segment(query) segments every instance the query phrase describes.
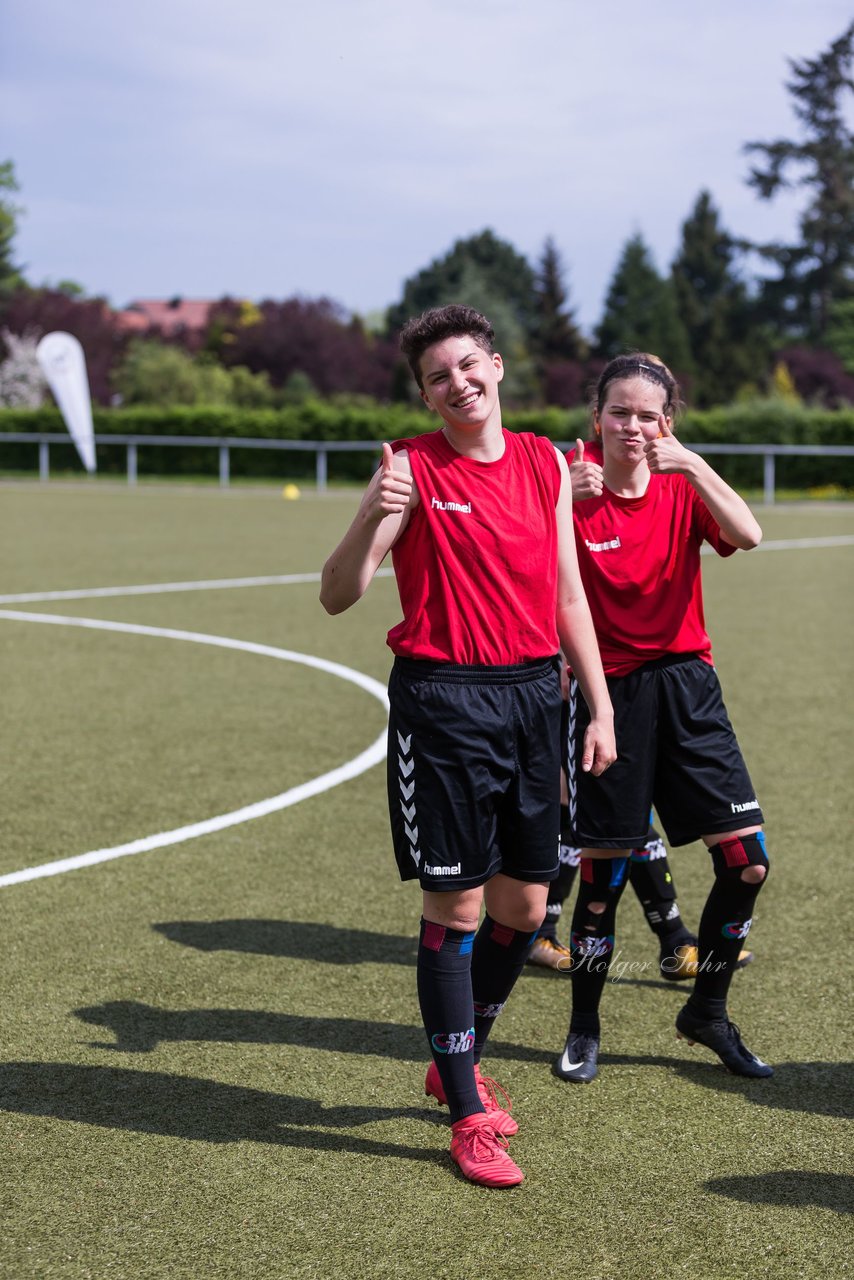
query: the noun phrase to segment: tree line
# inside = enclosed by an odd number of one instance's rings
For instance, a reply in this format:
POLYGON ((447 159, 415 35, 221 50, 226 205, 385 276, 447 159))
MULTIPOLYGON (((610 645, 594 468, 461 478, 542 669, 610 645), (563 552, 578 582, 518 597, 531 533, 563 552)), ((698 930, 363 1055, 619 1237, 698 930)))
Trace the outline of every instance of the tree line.
POLYGON ((574 315, 566 265, 551 235, 534 264, 489 228, 458 242, 403 283, 401 297, 371 324, 327 298, 248 301, 224 297, 213 306, 203 332, 132 339, 118 329, 111 308, 68 281, 54 288, 33 288, 15 262, 14 239, 21 211, 15 203, 17 184, 11 160, 0 166, 0 329, 6 358, 0 366, 0 403, 20 403, 37 334, 61 327, 77 335, 87 354, 93 397, 101 404, 215 404, 261 408, 292 404, 312 398, 407 402, 412 396, 411 380, 398 355, 396 337, 404 321, 428 307, 463 301, 489 315, 509 368, 502 395, 511 406, 578 406, 604 363, 622 350, 650 350, 662 354, 683 382, 691 404, 704 407, 770 394, 834 407, 854 401, 854 138, 846 122, 852 88, 853 23, 816 58, 792 59, 786 85, 799 129, 795 138, 748 142, 743 149, 753 159, 747 182, 761 200, 772 201, 784 188, 802 188, 804 200, 795 243, 751 243, 724 227, 710 191, 701 191, 682 224, 680 242, 668 271, 660 272, 641 232, 624 244, 608 287, 601 317, 590 335, 583 334, 574 315))

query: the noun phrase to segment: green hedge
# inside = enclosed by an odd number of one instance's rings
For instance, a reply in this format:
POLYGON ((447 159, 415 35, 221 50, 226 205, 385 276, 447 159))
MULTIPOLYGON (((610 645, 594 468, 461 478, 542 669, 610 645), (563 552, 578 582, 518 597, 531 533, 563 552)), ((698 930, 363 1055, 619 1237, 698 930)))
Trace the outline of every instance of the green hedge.
MULTIPOLYGON (((812 445, 854 445, 854 409, 832 411, 798 406, 772 400, 687 413, 679 426, 680 437, 692 443, 718 443, 812 445)), ((838 486, 845 489, 854 488, 854 457, 776 457, 776 487, 781 489, 838 486)), ((739 487, 762 487, 763 458, 710 455, 707 459, 728 482, 739 487)))
MULTIPOLYGON (((94 423, 96 434, 152 434, 298 440, 363 441, 403 438, 434 429, 438 419, 419 406, 374 404, 367 401, 335 403, 314 400, 276 410, 181 407, 170 409, 94 409, 94 423)), ((691 443, 803 444, 807 445, 854 444, 854 409, 833 411, 813 409, 770 400, 686 413, 678 428, 681 438, 691 443)), ((831 485, 854 489, 854 458, 777 458, 777 485, 783 489, 831 485)), ((209 448, 141 447, 138 457, 139 474, 167 475, 216 474, 218 460, 209 448)), ((314 475, 314 454, 237 450, 231 456, 232 475, 273 478, 310 477, 314 475)), ((507 412, 504 419, 511 429, 532 431, 562 442, 589 436, 587 410, 550 409, 507 412)), ((55 407, 36 410, 0 410, 0 443, 4 432, 64 432, 63 422, 55 407)), ((726 479, 742 487, 762 487, 762 459, 714 456, 709 460, 726 479)), ((366 477, 376 462, 375 454, 330 454, 329 480, 366 477)), ((33 471, 37 464, 32 446, 6 444, 0 454, 1 470, 33 471)), ((125 446, 98 447, 99 472, 125 473, 125 446)), ((76 455, 71 444, 51 447, 51 467, 56 469, 77 468, 76 455)))
MULTIPOLYGON (((138 408, 92 410, 96 435, 122 434, 208 436, 230 438, 299 440, 362 441, 394 439, 432 430, 437 420, 419 407, 359 403, 336 405, 314 400, 280 409, 258 409, 177 407, 172 409, 138 408)), ((233 450, 230 457, 231 474, 236 477, 280 478, 312 478, 315 473, 315 453, 233 450)), ((139 475, 216 475, 218 462, 211 448, 142 446, 137 454, 139 475)), ((64 432, 61 416, 53 407, 36 410, 0 410, 0 443, 4 432, 64 432)), ((367 478, 377 460, 370 453, 329 455, 329 481, 367 478)), ((0 468, 32 471, 36 465, 33 448, 23 445, 6 445, 0 453, 0 468)), ((97 452, 99 473, 124 473, 126 469, 126 447, 99 445, 97 452)), ((73 446, 51 445, 51 469, 73 468, 77 465, 73 446)))

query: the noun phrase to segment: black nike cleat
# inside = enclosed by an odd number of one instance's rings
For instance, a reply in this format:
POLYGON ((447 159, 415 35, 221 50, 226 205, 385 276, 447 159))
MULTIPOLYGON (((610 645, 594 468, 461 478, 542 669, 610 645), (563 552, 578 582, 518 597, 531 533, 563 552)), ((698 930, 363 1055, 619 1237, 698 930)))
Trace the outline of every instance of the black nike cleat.
POLYGON ((593 1080, 598 1074, 599 1037, 584 1033, 569 1033, 563 1053, 555 1061, 553 1068, 554 1072, 560 1079, 572 1082, 587 1083, 593 1080))
POLYGON ((699 1043, 712 1050, 732 1073, 750 1078, 766 1078, 773 1075, 773 1068, 763 1062, 746 1048, 741 1039, 739 1029, 734 1023, 726 1019, 704 1021, 697 1017, 686 1004, 678 1014, 676 1020, 677 1036, 690 1044, 699 1043))

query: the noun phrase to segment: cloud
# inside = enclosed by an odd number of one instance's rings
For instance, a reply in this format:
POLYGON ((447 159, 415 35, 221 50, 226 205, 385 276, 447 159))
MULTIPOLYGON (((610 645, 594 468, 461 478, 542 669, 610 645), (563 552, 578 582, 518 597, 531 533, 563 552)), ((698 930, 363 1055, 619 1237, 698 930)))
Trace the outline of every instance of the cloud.
POLYGON ((0 93, 0 155, 15 160, 27 213, 21 224, 20 253, 35 279, 77 274, 87 287, 124 302, 134 295, 330 294, 356 309, 370 310, 395 300, 404 279, 465 235, 489 225, 531 257, 553 233, 570 268, 574 297, 584 323, 592 325, 625 238, 640 228, 664 268, 675 250, 680 226, 701 188, 709 188, 731 230, 756 238, 791 232, 797 206, 790 200, 762 206, 744 185, 743 141, 790 135, 796 126, 784 86, 788 57, 813 56, 845 28, 849 7, 838 0, 778 0, 771 21, 766 0, 725 0, 705 8, 664 0, 644 11, 628 0, 602 0, 594 6, 557 0, 495 0, 487 7, 462 8, 453 0, 425 0, 417 7, 391 0, 320 0, 296 7, 269 0, 149 0, 129 27, 128 8, 98 0, 71 7, 62 0, 7 0, 0 37, 13 54, 0 93))

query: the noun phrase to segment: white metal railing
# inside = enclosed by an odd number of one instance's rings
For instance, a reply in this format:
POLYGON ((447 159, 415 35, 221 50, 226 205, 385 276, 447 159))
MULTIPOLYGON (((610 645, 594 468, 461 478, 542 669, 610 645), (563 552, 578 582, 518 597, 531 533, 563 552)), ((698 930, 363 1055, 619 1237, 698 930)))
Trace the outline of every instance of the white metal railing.
MULTIPOLYGON (((226 489, 230 483, 232 450, 240 449, 315 453, 315 478, 317 490, 324 493, 328 485, 328 457, 329 453, 368 452, 379 454, 382 442, 318 441, 151 435, 110 434, 94 436, 97 446, 119 445, 126 448, 126 471, 128 485, 136 485, 138 473, 138 450, 140 446, 207 447, 218 451, 219 485, 226 489)), ((774 504, 776 483, 776 458, 793 456, 854 457, 854 445, 726 444, 709 443, 691 444, 686 442, 686 447, 701 454, 750 455, 763 457, 763 499, 766 505, 774 504)), ((0 443, 29 443, 38 446, 39 479, 44 483, 50 479, 50 444, 71 445, 70 437, 63 433, 0 432, 0 443)), ((574 448, 574 442, 556 441, 557 448, 568 451, 574 448)))

